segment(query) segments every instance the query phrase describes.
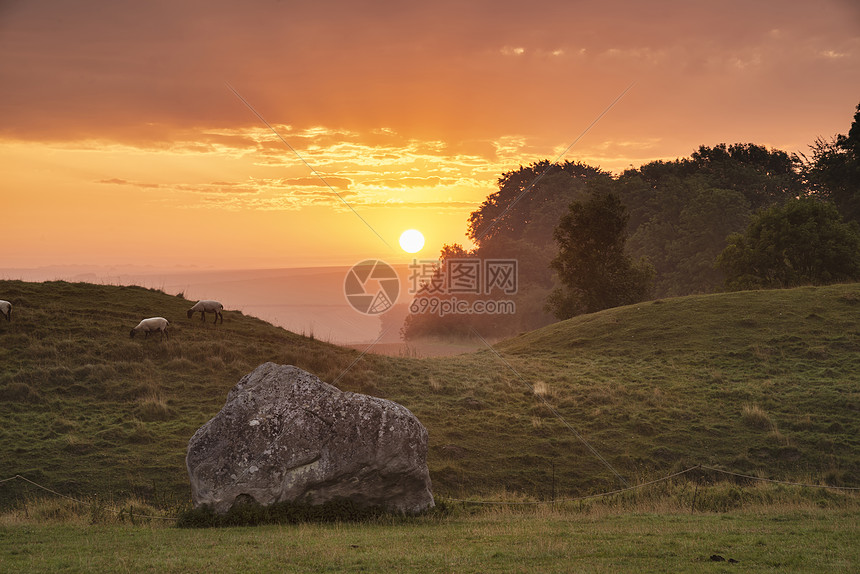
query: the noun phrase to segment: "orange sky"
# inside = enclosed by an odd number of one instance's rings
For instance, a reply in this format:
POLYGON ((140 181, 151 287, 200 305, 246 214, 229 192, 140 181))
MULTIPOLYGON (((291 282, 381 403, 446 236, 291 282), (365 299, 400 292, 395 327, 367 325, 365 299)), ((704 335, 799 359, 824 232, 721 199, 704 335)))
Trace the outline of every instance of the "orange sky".
POLYGON ((443 242, 464 242, 467 217, 495 187, 500 173, 543 158, 554 159, 632 82, 635 86, 564 156, 615 172, 650 161, 687 156, 701 144, 749 142, 801 153, 818 137, 846 133, 860 98, 860 8, 855 1, 791 2, 626 2, 395 1, 117 2, 113 1, 41 2, 0 2, 0 192, 2 199, 0 269, 68 264, 182 266, 233 268, 345 265, 373 256, 400 263, 412 259, 397 247, 399 232, 414 226, 429 240, 419 257, 434 257, 443 242), (229 90, 233 85, 332 188, 328 187, 229 90))

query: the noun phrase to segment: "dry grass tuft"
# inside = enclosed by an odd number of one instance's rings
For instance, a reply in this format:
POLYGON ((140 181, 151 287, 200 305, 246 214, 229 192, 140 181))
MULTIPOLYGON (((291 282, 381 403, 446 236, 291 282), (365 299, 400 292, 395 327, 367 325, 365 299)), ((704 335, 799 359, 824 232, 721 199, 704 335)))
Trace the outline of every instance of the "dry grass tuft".
POLYGON ((546 382, 542 381, 536 381, 533 386, 534 394, 541 397, 548 397, 553 395, 549 386, 546 382))
POLYGON ((434 392, 438 392, 442 390, 443 384, 435 377, 431 375, 428 379, 429 388, 434 392))
POLYGON ((59 524, 85 526, 96 524, 117 524, 127 522, 133 524, 145 523, 151 526, 161 526, 168 527, 174 524, 175 509, 159 509, 137 497, 133 496, 121 501, 109 502, 92 497, 87 497, 81 500, 72 500, 58 497, 30 498, 23 500, 15 507, 7 510, 0 514, 0 527, 10 527, 31 524, 59 524))
POLYGON ((143 421, 148 422, 169 420, 173 415, 172 410, 163 396, 158 391, 154 391, 149 394, 138 399, 138 405, 136 411, 137 416, 143 421))
POLYGON ((783 446, 792 446, 792 441, 786 436, 777 429, 773 428, 768 434, 768 439, 778 445, 783 446))
POLYGON ((74 431, 70 431, 62 438, 63 450, 69 453, 76 454, 84 454, 90 452, 93 446, 91 441, 87 438, 74 431))
POLYGON ((744 423, 753 428, 761 430, 775 432, 776 428, 769 416, 762 408, 757 405, 748 403, 743 405, 742 410, 742 419, 744 423))

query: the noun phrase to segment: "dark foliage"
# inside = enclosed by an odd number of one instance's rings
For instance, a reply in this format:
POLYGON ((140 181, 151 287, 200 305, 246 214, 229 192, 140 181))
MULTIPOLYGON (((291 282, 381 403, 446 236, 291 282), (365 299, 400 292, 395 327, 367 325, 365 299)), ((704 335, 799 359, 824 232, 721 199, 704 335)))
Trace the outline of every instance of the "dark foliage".
POLYGON ((227 513, 219 514, 206 505, 181 513, 176 524, 180 528, 230 527, 241 526, 252 526, 270 524, 294 524, 308 522, 359 522, 377 519, 389 513, 380 507, 369 507, 361 506, 348 499, 339 499, 317 505, 283 502, 265 506, 253 503, 235 503, 227 513))
MULTIPOLYGON (((180 528, 198 528, 252 526, 271 524, 323 523, 342 522, 369 522, 384 519, 407 519, 409 515, 390 512, 379 506, 365 506, 348 499, 342 498, 315 505, 301 503, 283 502, 265 506, 250 502, 236 504, 226 513, 220 514, 205 505, 182 512, 178 517, 176 526, 180 528)), ((446 516, 450 511, 445 501, 435 500, 435 506, 415 516, 446 516)))
POLYGON ((845 223, 835 205, 810 198, 788 201, 756 214, 745 232, 731 235, 725 250, 720 254, 717 265, 726 273, 726 287, 731 290, 758 288, 781 288, 812 284, 820 285, 838 282, 860 280, 860 226, 855 222, 845 223))
POLYGON ((626 228, 629 217, 624 206, 615 194, 595 193, 585 201, 572 203, 561 221, 554 234, 559 246, 559 253, 550 266, 556 271, 563 286, 552 293, 548 302, 551 311, 561 320, 582 313, 587 313, 640 301, 648 296, 650 279, 653 275, 653 269, 645 262, 634 263, 625 252, 626 228))
POLYGON ((851 127, 847 135, 839 134, 829 140, 818 138, 811 147, 812 159, 804 158, 802 173, 810 191, 819 197, 832 201, 846 220, 860 222, 860 105, 858 105, 851 127))
POLYGON ((714 266, 715 259, 726 246, 726 237, 745 228, 755 209, 780 203, 803 193, 802 181, 797 170, 798 162, 783 151, 773 150, 752 144, 720 144, 713 147, 701 146, 690 157, 669 162, 657 161, 643 165, 637 170, 627 170, 615 183, 615 189, 630 213, 628 250, 633 257, 646 257, 655 267, 654 295, 660 297, 712 292, 720 288, 724 281, 724 274, 714 266))
POLYGON ((599 180, 611 180, 610 174, 599 169, 579 162, 566 162, 552 165, 548 160, 542 160, 526 167, 504 173, 499 180, 499 191, 489 195, 477 210, 470 215, 467 236, 480 247, 501 237, 516 241, 524 239, 539 245, 552 244, 552 234, 559 216, 571 201, 578 199, 582 195, 585 184, 599 180))

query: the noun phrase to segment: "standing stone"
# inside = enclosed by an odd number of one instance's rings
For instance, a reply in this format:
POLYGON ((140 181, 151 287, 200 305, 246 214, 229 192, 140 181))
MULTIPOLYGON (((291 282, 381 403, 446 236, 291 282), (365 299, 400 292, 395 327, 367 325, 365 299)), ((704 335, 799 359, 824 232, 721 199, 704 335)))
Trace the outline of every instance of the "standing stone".
POLYGON ((434 506, 426 459, 428 434, 425 428, 408 409, 392 401, 339 390, 298 367, 267 362, 244 377, 228 394, 226 404, 218 414, 198 430, 190 440, 186 459, 194 506, 209 505, 217 512, 227 512, 237 500, 267 505, 285 501, 318 504, 340 498, 347 498, 362 506, 381 506, 392 511, 416 513, 434 506))

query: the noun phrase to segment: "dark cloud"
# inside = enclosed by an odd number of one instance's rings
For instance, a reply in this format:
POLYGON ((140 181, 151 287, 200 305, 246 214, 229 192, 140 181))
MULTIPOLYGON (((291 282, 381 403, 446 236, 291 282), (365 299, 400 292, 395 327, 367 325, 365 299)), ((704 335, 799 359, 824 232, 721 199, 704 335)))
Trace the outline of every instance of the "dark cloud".
MULTIPOLYGON (((540 135, 553 141, 571 140, 633 79, 638 85, 626 100, 629 111, 618 109, 615 130, 626 129, 630 137, 643 139, 667 130, 690 131, 694 121, 711 130, 737 121, 736 133, 751 122, 770 125, 809 102, 808 110, 852 103, 860 87, 860 52, 857 4, 849 1, 801 2, 605 2, 601 3, 496 1, 412 3, 400 2, 165 2, 127 3, 85 0, 79 2, 15 3, 1 13, 0 54, 0 136, 38 140, 98 139, 152 145, 179 137, 177 133, 259 126, 259 120, 226 88, 225 81, 236 87, 268 121, 303 129, 319 125, 363 132, 387 126, 416 139, 485 140, 512 133, 540 135)), ((209 134, 198 145, 218 145, 217 137, 209 134)), ((821 111, 807 122, 826 123, 821 111)), ((785 127, 775 138, 790 137, 785 127)))

